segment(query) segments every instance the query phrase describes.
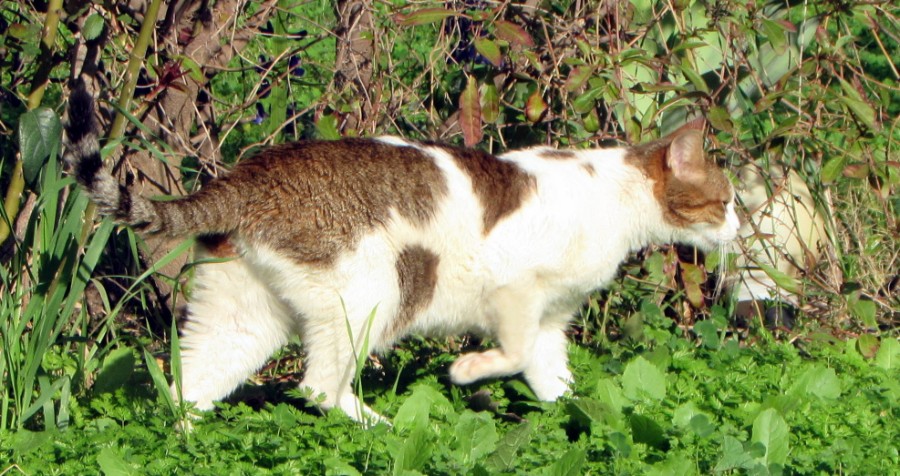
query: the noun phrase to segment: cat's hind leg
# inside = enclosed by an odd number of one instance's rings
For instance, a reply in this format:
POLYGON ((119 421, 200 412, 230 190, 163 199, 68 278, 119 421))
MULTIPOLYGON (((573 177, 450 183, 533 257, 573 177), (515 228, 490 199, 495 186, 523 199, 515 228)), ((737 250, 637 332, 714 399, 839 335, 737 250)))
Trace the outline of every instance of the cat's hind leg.
POLYGON ((379 423, 386 420, 370 408, 358 397, 351 384, 356 377, 359 365, 364 364, 371 349, 378 348, 385 323, 396 314, 398 295, 396 285, 384 277, 391 273, 386 270, 376 275, 378 279, 370 279, 361 273, 356 273, 351 282, 338 289, 307 287, 302 298, 292 299, 298 312, 303 316, 302 339, 305 352, 305 374, 299 388, 310 392, 310 398, 318 401, 319 406, 324 409, 338 408, 353 419, 365 424, 379 423))
MULTIPOLYGON (((273 352, 286 343, 289 335, 294 331, 290 309, 255 275, 242 257, 223 262, 202 264, 196 270, 194 289, 189 300, 187 321, 181 330, 181 398, 194 403, 199 410, 212 410, 213 402, 225 397, 263 365, 273 352)), ((177 385, 173 385, 173 394, 178 397, 177 385)))

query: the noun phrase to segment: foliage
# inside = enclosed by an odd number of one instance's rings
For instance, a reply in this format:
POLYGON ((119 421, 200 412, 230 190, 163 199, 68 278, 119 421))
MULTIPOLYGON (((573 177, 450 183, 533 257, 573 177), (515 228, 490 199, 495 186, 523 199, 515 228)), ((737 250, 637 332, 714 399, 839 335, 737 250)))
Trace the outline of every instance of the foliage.
POLYGON ((684 338, 671 336, 640 355, 622 350, 603 355, 573 345, 573 364, 578 384, 575 397, 553 405, 534 402, 520 379, 489 383, 477 394, 434 378, 435 370, 408 369, 393 377, 394 362, 386 362, 386 383, 366 382, 376 409, 392 417, 393 428, 382 424, 365 431, 336 411, 323 416, 288 402, 271 402, 258 411, 242 403, 227 406, 197 422, 189 435, 172 431, 175 419, 155 393, 132 348, 113 358, 117 369, 104 369, 90 398, 70 401, 71 426, 67 431, 51 430, 0 434, 0 455, 27 474, 41 474, 51 466, 56 474, 81 474, 99 469, 105 474, 169 474, 189 468, 192 474, 252 473, 257 474, 699 474, 728 473, 777 474, 889 474, 900 462, 894 442, 898 434, 898 345, 884 345, 875 359, 864 359, 853 342, 809 339, 802 348, 777 342, 744 349, 730 338, 717 350, 698 347, 684 338), (393 393, 390 383, 394 377, 412 382, 393 393))
POLYGON ((148 1, 122 10, 116 3, 67 4, 6 2, 0 6, 0 182, 6 198, 1 219, 13 232, 0 253, 0 459, 29 473, 167 473, 189 466, 196 472, 495 474, 502 472, 680 474, 721 472, 885 474, 897 466, 897 359, 900 178, 900 35, 897 6, 890 2, 754 2, 722 0, 503 3, 474 0, 365 3, 371 22, 360 31, 344 24, 333 2, 250 1, 232 14, 231 40, 249 27, 250 40, 212 42, 236 53, 227 65, 209 66, 176 49, 222 18, 203 10, 176 28, 145 13, 148 1), (536 403, 519 379, 485 384, 491 395, 447 386, 443 380, 454 344, 411 342, 387 359, 385 374, 367 369, 362 387, 396 426, 361 431, 339 414, 320 415, 276 399, 255 411, 240 403, 203 418, 187 436, 170 430, 183 410, 166 398, 159 333, 169 328, 144 316, 154 313, 142 285, 190 244, 182 243, 159 263, 135 270, 142 242, 130 232, 115 233, 109 221, 94 227, 89 204, 59 169, 59 117, 76 53, 92 50, 108 113, 119 115, 106 155, 144 153, 174 165, 188 190, 266 144, 291 140, 389 133, 468 144, 494 152, 541 143, 580 148, 616 140, 643 141, 665 134, 693 115, 704 115, 711 126, 710 153, 733 169, 754 159, 799 171, 828 217, 829 241, 823 262, 799 284, 805 306, 804 327, 772 333, 753 322, 747 327, 729 319, 730 302, 714 302, 704 276, 720 262, 667 249, 646 250, 625 266, 624 278, 609 291, 592 297, 575 328, 572 352, 578 383, 574 398, 552 405, 536 403), (179 131, 148 127, 148 117, 167 98, 190 89, 196 117, 179 131), (354 42, 371 42, 373 53, 363 61, 340 49, 354 42), (146 57, 135 53, 152 38, 146 57), (357 66, 356 76, 347 76, 345 64, 357 66))

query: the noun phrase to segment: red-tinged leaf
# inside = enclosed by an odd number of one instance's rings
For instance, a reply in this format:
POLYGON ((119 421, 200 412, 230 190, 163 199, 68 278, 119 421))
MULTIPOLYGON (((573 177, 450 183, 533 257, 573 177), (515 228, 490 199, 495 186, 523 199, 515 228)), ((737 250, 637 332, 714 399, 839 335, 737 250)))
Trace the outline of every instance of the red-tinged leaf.
POLYGON ((543 117, 547 110, 547 105, 542 96, 539 89, 536 89, 534 93, 527 99, 525 110, 527 119, 533 123, 538 123, 543 117))
POLYGON ((851 164, 845 166, 842 172, 845 177, 857 179, 863 179, 869 176, 869 169, 868 165, 864 164, 851 164))
POLYGON ((440 22, 449 17, 457 15, 455 11, 443 8, 425 8, 406 14, 399 14, 395 16, 395 20, 402 26, 413 26, 429 24, 440 22))
POLYGON ((533 47, 535 44, 531 36, 527 33, 523 27, 511 22, 503 20, 499 20, 494 23, 495 33, 496 37, 506 41, 514 46, 533 47))
POLYGON ((689 263, 682 263, 682 279, 687 297, 690 303, 695 307, 702 307, 704 301, 701 286, 705 281, 706 277, 703 269, 696 265, 689 263))
POLYGON ((479 53, 495 66, 501 66, 503 60, 503 56, 500 49, 495 42, 485 38, 477 38, 474 42, 474 46, 479 53))
POLYGON ((787 20, 780 20, 779 23, 781 23, 783 28, 787 31, 794 33, 797 33, 798 30, 797 26, 793 23, 787 20))
POLYGON ((493 84, 485 84, 480 87, 481 99, 481 113, 483 121, 487 123, 495 123, 499 117, 500 99, 497 87, 493 84))
POLYGON ((593 73, 593 67, 582 65, 571 70, 566 81, 566 86, 567 91, 572 92, 579 90, 584 86, 593 73))
POLYGON ((464 142, 466 146, 473 146, 481 141, 483 133, 482 128, 480 99, 479 97, 478 86, 475 78, 470 76, 466 87, 460 96, 459 107, 459 121, 464 137, 464 142))

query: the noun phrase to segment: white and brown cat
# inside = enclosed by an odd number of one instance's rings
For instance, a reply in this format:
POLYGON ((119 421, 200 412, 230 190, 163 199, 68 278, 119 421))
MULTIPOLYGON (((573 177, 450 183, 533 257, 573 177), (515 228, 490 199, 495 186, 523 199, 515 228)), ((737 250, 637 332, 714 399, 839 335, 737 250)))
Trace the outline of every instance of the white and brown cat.
POLYGON ((568 367, 566 328, 590 291, 609 285, 626 255, 647 245, 680 242, 710 249, 735 239, 739 223, 733 207, 734 190, 723 172, 704 156, 701 126, 695 122, 662 139, 642 145, 588 150, 525 149, 497 157, 480 151, 390 137, 292 143, 268 148, 192 195, 172 201, 150 201, 119 185, 100 161, 92 97, 77 89, 69 100, 68 158, 77 179, 104 214, 143 233, 177 237, 197 235, 203 255, 232 259, 198 266, 181 342, 183 398, 206 410, 228 395, 294 335, 299 333, 307 354, 302 386, 323 397, 322 407, 339 408, 358 421, 379 417, 351 391, 358 355, 385 351, 409 334, 446 335, 471 332, 493 337, 496 348, 460 355, 449 370, 452 381, 458 384, 521 373, 540 400, 553 401, 567 392, 572 376, 568 367))

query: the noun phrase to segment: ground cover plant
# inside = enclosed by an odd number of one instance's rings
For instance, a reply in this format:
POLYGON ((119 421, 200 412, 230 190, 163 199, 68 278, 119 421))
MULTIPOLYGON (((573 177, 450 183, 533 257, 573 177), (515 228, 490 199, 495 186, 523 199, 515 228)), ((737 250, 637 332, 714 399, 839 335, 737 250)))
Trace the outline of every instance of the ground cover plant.
POLYGON ((0 474, 244 474, 744 474, 892 474, 898 472, 898 365, 900 157, 900 9, 894 3, 694 1, 546 2, 264 1, 183 2, 170 8, 159 0, 74 4, 54 0, 0 4, 0 186, 5 198, 0 218, 0 474), (710 125, 709 152, 732 170, 755 159, 798 171, 827 217, 828 240, 821 261, 800 280, 772 273, 778 285, 801 294, 801 314, 795 327, 767 328, 761 320, 732 320, 732 304, 706 282, 721 260, 674 248, 644 250, 626 265, 616 286, 590 298, 572 331, 573 396, 553 404, 539 403, 516 377, 460 389, 449 384, 446 370, 458 350, 479 344, 471 339, 411 340, 387 356, 373 357, 358 379, 363 397, 394 423, 364 430, 339 413, 322 415, 292 388, 302 373, 302 341, 289 344, 240 394, 182 434, 172 429, 186 411, 169 398, 168 384, 178 372, 177 321, 183 293, 190 294, 191 242, 159 243, 93 220, 93 208, 58 166, 60 117, 72 73, 85 71, 104 108, 108 160, 117 160, 122 178, 152 195, 180 194, 194 189, 261 146, 293 140, 390 133, 470 145, 494 152, 538 143, 578 148, 614 140, 645 141, 665 134, 694 114, 704 114, 710 125))

